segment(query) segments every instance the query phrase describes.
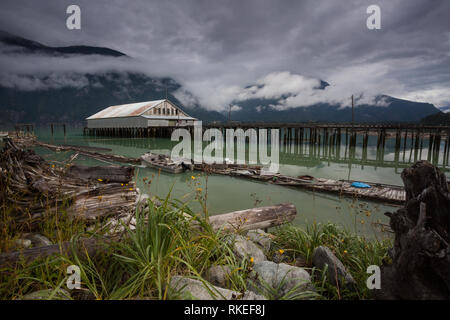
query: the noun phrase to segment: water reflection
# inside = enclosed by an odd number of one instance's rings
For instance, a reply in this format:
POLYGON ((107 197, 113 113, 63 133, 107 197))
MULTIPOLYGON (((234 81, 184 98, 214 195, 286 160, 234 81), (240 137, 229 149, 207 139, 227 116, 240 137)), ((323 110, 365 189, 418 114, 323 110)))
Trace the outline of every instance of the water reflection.
MULTIPOLYGON (((400 174, 403 169, 419 159, 429 160, 448 173, 447 154, 444 141, 439 141, 439 146, 435 143, 429 148, 429 137, 417 140, 415 136, 401 137, 401 144, 394 133, 382 140, 378 135, 367 135, 363 132, 352 135, 338 134, 319 135, 313 144, 307 138, 300 143, 295 139, 285 139, 283 131, 280 136, 280 173, 295 176, 307 174, 317 177, 337 179, 348 179, 402 185, 400 174)), ((224 176, 209 176, 208 181, 208 207, 211 214, 215 214, 254 207, 256 205, 268 205, 286 202, 290 202, 297 206, 298 214, 295 223, 304 224, 315 222, 333 222, 338 223, 349 229, 372 235, 375 225, 388 223, 383 212, 395 210, 393 206, 370 202, 363 202, 337 196, 311 192, 224 176)), ((134 157, 138 157, 148 151, 167 154, 177 142, 173 142, 168 139, 150 138, 116 138, 83 136, 80 130, 69 130, 66 139, 68 144, 111 148, 111 153, 134 157)), ((195 198, 195 187, 191 180, 191 173, 174 175, 147 168, 137 168, 137 182, 142 191, 165 197, 170 191, 173 197, 188 201, 193 208, 199 211, 200 207, 195 198), (143 178, 151 179, 151 184, 144 183, 143 178)), ((64 143, 64 136, 56 131, 53 140, 47 131, 38 132, 40 139, 55 143, 64 143)), ((80 157, 79 163, 94 164, 96 160, 80 157)), ((206 179, 203 175, 195 175, 205 190, 206 179)), ((246 160, 249 157, 247 146, 246 160)))

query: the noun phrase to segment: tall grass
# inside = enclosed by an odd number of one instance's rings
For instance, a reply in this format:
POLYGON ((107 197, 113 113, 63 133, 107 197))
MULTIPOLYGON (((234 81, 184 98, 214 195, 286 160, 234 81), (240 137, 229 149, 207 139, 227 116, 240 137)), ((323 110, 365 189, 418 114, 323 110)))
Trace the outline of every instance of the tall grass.
POLYGON ((387 239, 381 241, 375 240, 370 240, 345 230, 333 224, 316 224, 301 228, 292 225, 288 225, 277 228, 272 232, 276 235, 275 241, 278 246, 283 248, 288 256, 294 261, 297 259, 305 259, 308 266, 312 268, 312 258, 314 250, 319 246, 325 246, 329 247, 350 273, 356 282, 356 291, 350 291, 346 289, 331 285, 326 280, 326 272, 313 272, 316 276, 315 283, 326 299, 364 299, 371 298, 373 292, 366 287, 366 280, 368 276, 366 268, 370 265, 381 265, 383 260, 388 258, 388 249, 392 246, 391 240, 387 239))
MULTIPOLYGON (((77 247, 77 239, 82 236, 91 235, 81 221, 74 220, 63 212, 46 215, 39 231, 56 242, 72 239, 72 254, 68 256, 55 256, 28 263, 20 263, 14 268, 5 268, 0 271, 0 299, 19 299, 29 293, 39 290, 48 290, 48 298, 62 298, 58 293, 60 289, 68 290, 65 285, 68 276, 66 272, 68 265, 76 265, 80 268, 82 288, 90 293, 91 298, 100 299, 170 299, 185 298, 178 292, 170 290, 168 285, 173 275, 183 275, 203 281, 203 275, 208 268, 214 265, 226 265, 232 270, 228 278, 228 288, 238 292, 246 292, 248 276, 251 271, 251 263, 238 260, 233 252, 232 244, 222 231, 214 231, 207 222, 208 216, 206 212, 195 213, 181 201, 170 199, 170 192, 165 199, 148 200, 146 208, 140 207, 136 213, 136 225, 134 229, 124 224, 125 232, 120 241, 106 244, 104 250, 98 254, 91 255, 77 247)), ((371 293, 365 286, 367 265, 380 265, 390 246, 390 241, 370 241, 330 224, 322 225, 314 224, 302 229, 292 225, 288 225, 274 229, 276 248, 283 248, 287 263, 293 264, 299 259, 304 259, 312 270, 312 255, 315 248, 321 245, 328 246, 344 264, 357 282, 357 292, 347 292, 341 288, 329 285, 326 279, 326 272, 315 273, 314 281, 319 294, 298 294, 296 289, 280 296, 280 288, 263 286, 260 293, 271 299, 299 299, 304 298, 349 299, 363 299, 371 297, 371 293)), ((3 224, 2 238, 11 237, 7 224, 3 224)), ((102 227, 100 222, 94 229, 94 234, 102 227)), ((2 211, 6 218, 8 212, 2 211)))

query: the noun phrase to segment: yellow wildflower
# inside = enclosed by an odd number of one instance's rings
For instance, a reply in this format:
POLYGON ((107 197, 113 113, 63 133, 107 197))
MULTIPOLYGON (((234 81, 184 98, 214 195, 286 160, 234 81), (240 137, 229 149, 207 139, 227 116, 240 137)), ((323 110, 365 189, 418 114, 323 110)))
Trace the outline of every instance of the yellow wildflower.
POLYGON ((194 180, 196 179, 195 176, 191 176, 191 179, 194 180))
POLYGON ((123 182, 121 185, 122 186, 124 186, 123 182))
POLYGON ((100 179, 96 179, 100 182, 104 181, 103 180, 99 178, 100 179))
POLYGON ((279 249, 279 253, 282 254, 284 253, 284 250, 283 249, 279 249))
POLYGON ((129 188, 130 191, 133 191, 133 188, 129 188))
POLYGON ((344 250, 344 254, 348 254, 348 251, 346 250, 344 250))
POLYGON ((202 190, 202 188, 197 188, 196 190, 199 192, 203 191, 202 190))
POLYGON ((51 164, 53 165, 50 167, 55 168, 55 165, 51 164))
POLYGON ((254 258, 252 256, 250 259, 251 264, 252 263, 254 262, 254 258))

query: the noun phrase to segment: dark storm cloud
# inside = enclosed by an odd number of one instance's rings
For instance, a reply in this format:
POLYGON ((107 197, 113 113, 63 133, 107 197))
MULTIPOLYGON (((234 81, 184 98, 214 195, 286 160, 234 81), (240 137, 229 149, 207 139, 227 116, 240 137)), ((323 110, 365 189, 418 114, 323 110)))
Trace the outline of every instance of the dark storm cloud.
MULTIPOLYGON (((450 54, 450 1, 402 0, 299 1, 237 0, 202 1, 198 0, 160 1, 131 0, 73 1, 7 1, 0 3, 0 29, 55 46, 82 44, 108 47, 124 52, 134 58, 134 65, 115 64, 115 68, 138 70, 157 76, 170 76, 181 82, 186 89, 194 93, 205 107, 218 109, 223 108, 235 98, 263 97, 269 92, 274 98, 288 92, 294 96, 289 100, 280 100, 279 109, 300 106, 317 101, 331 101, 345 105, 352 93, 363 93, 368 97, 380 93, 431 102, 440 105, 450 104, 450 54), (72 31, 65 28, 66 9, 69 4, 77 4, 81 7, 82 30, 72 31), (381 30, 371 31, 366 28, 366 7, 377 3, 381 8, 381 30), (318 95, 312 89, 311 77, 325 80, 333 84, 318 95), (243 87, 256 83, 271 89, 263 92, 247 90, 243 87), (293 84, 284 87, 285 82, 293 84)), ((87 62, 74 61, 60 68, 107 69, 107 63, 91 65, 87 62)), ((51 68, 58 64, 43 61, 42 66, 51 68)), ((19 62, 17 67, 23 72, 27 63, 19 62)), ((33 67, 35 73, 39 67, 33 67)))

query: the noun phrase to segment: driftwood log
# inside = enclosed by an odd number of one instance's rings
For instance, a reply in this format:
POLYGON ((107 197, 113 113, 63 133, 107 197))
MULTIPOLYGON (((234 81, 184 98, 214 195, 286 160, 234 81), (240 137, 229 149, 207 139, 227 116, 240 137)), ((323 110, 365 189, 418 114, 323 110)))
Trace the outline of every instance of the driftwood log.
MULTIPOLYGON (((280 225, 292 221, 295 217, 297 212, 294 204, 281 204, 267 207, 255 208, 212 216, 208 219, 214 230, 225 229, 232 231, 238 230, 242 231, 261 228, 266 228, 280 225)), ((56 254, 62 254, 71 255, 71 243, 67 241, 59 244, 48 246, 26 249, 21 251, 5 253, 0 253, 0 268, 9 266, 13 266, 20 261, 31 261, 56 254)), ((105 242, 115 241, 116 237, 96 239, 80 239, 77 246, 83 253, 84 247, 90 256, 100 251, 104 250, 104 246, 105 242)))
POLYGON ((23 261, 24 263, 28 263, 40 258, 50 257, 57 254, 62 255, 72 256, 72 245, 75 248, 78 255, 87 254, 91 256, 95 255, 98 252, 105 250, 105 244, 112 240, 106 239, 85 238, 83 239, 79 239, 74 246, 72 242, 67 241, 57 244, 46 246, 31 248, 20 251, 9 252, 0 254, 0 269, 10 267, 14 268, 19 262, 23 261))
POLYGON ((56 152, 63 151, 73 151, 95 159, 106 161, 111 161, 123 163, 134 164, 140 164, 141 160, 138 158, 132 158, 119 155, 107 154, 102 153, 93 151, 94 150, 98 150, 99 148, 88 147, 67 145, 54 145, 38 141, 39 140, 34 140, 34 145, 46 148, 56 152))
POLYGON ((390 225, 395 234, 394 246, 390 252, 392 263, 384 263, 381 269, 381 288, 377 294, 377 298, 382 299, 450 299, 450 195, 445 175, 437 168, 426 161, 419 161, 409 168, 403 170, 401 176, 405 186, 406 196, 406 203, 404 207, 393 213, 386 213, 390 218, 390 225))
POLYGON ((68 168, 67 175, 73 178, 78 178, 84 180, 101 180, 105 182, 109 182, 128 183, 133 179, 134 169, 133 167, 115 166, 91 166, 73 165, 68 168))
POLYGON ((134 213, 137 194, 135 184, 132 180, 134 173, 134 167, 119 167, 89 168, 68 163, 64 166, 51 165, 31 150, 21 150, 12 140, 8 138, 0 155, 0 206, 7 211, 14 222, 18 225, 25 225, 30 229, 39 222, 41 217, 46 214, 65 211, 70 215, 88 219, 102 216, 134 213))
POLYGON ((221 229, 231 231, 239 230, 240 231, 244 231, 258 229, 265 229, 271 227, 278 226, 285 223, 290 222, 295 218, 297 212, 296 207, 292 204, 288 203, 286 204, 282 204, 271 206, 249 209, 211 216, 209 218, 209 222, 214 230, 218 230, 221 229))

